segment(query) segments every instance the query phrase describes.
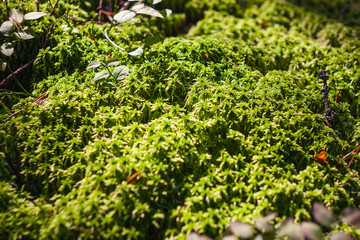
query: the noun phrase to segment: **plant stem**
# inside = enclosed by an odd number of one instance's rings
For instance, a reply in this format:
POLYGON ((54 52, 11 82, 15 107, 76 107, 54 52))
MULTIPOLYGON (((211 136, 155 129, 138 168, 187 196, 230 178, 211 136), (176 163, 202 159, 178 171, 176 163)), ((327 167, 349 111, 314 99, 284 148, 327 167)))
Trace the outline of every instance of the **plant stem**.
POLYGON ((113 12, 114 12, 114 15, 117 11, 118 0, 115 0, 113 12))
POLYGON ((28 95, 31 96, 33 96, 28 92, 27 91, 18 80, 15 75, 13 71, 9 65, 8 67, 9 69, 14 76, 14 78, 19 87, 28 95))
POLYGON ((115 79, 116 82, 117 78, 115 78, 115 77, 110 70, 108 66, 104 63, 101 64, 106 68, 109 73, 111 77, 115 79))
POLYGON ((8 17, 9 15, 9 9, 8 4, 8 0, 5 0, 6 7, 7 15, 8 17))
POLYGON ((9 95, 14 94, 28 96, 33 96, 26 93, 22 92, 17 92, 9 90, 3 89, 1 89, 0 92, 4 92, 2 93, 7 94, 9 95))

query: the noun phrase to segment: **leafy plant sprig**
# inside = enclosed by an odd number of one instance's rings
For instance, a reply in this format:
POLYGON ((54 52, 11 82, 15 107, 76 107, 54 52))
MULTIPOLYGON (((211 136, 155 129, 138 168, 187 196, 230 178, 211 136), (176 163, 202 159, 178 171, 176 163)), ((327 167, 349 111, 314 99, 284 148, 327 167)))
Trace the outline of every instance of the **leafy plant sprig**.
MULTIPOLYGON (((156 10, 153 8, 144 4, 145 3, 136 4, 131 10, 124 10, 114 15, 114 19, 117 23, 121 24, 130 21, 139 23, 141 19, 135 18, 138 15, 146 15, 161 18, 167 17, 172 14, 172 10, 167 9, 160 11, 156 10)), ((160 36, 150 36, 145 38, 145 46, 150 46, 154 44, 160 40, 160 36)), ((130 52, 129 51, 129 55, 136 56, 143 54, 143 48, 140 47, 135 50, 130 52)), ((125 49, 119 46, 109 38, 106 30, 105 29, 104 34, 107 40, 113 45, 121 50, 126 51, 125 49)), ((161 0, 152 0, 151 2, 152 6, 161 2, 161 0)), ((129 2, 139 2, 139 0, 129 0, 129 2)))
MULTIPOLYGON (((6 37, 11 35, 13 31, 14 27, 18 30, 14 32, 15 36, 22 40, 29 40, 35 38, 35 34, 33 29, 27 26, 21 26, 21 23, 25 20, 37 20, 41 18, 46 15, 46 13, 40 12, 30 12, 26 14, 25 15, 16 9, 12 9, 9 16, 9 20, 2 23, 0 28, 0 32, 6 37)), ((1 51, 4 55, 9 56, 13 55, 12 54, 14 49, 9 45, 12 43, 4 43, 1 47, 1 51)))
MULTIPOLYGON (((140 19, 134 17, 138 15, 145 15, 162 18, 170 16, 173 12, 169 9, 166 9, 159 12, 153 8, 144 4, 145 3, 141 3, 136 5, 130 10, 125 10, 121 11, 114 16, 114 20, 119 24, 124 23, 130 21, 136 22, 140 22, 140 19)), ((120 62, 118 61, 112 61, 107 64, 101 63, 95 60, 88 65, 87 69, 94 69, 102 66, 107 69, 99 72, 95 75, 94 80, 95 81, 105 80, 111 77, 116 80, 122 80, 127 76, 129 72, 129 68, 123 65, 119 66, 120 62), (113 70, 109 68, 114 66, 118 66, 113 70)), ((156 36, 152 36, 145 38, 144 46, 150 46, 154 44, 159 41, 160 37, 156 36)), ((124 51, 128 51, 126 49, 121 47, 113 41, 112 41, 108 35, 107 30, 104 30, 104 35, 107 40, 115 47, 124 51)), ((128 52, 129 55, 134 56, 140 56, 143 52, 143 47, 138 47, 137 49, 128 52)), ((151 0, 152 6, 161 2, 161 0, 151 0)), ((129 0, 129 2, 139 2, 139 0, 129 0)), ((107 82, 112 85, 114 83, 107 82)))
MULTIPOLYGON (((120 61, 111 61, 106 64, 95 60, 95 61, 90 62, 90 63, 87 67, 87 69, 95 69, 102 66, 102 67, 106 69, 96 74, 93 80, 96 82, 97 81, 106 80, 110 77, 114 79, 115 80, 122 80, 129 74, 129 70, 128 66, 120 65, 120 61), (114 70, 110 68, 115 67, 114 70)), ((112 82, 108 82, 108 84, 113 85, 113 83, 112 82)))
MULTIPOLYGON (((0 27, 0 31, 3 35, 7 37, 13 34, 17 37, 22 40, 29 40, 35 38, 35 33, 33 29, 27 26, 22 26, 21 24, 25 20, 29 21, 32 20, 37 20, 41 18, 46 15, 46 13, 40 12, 30 12, 25 15, 16 9, 12 9, 9 15, 9 20, 2 23, 0 27), (12 30, 16 29, 16 31, 12 30)), ((14 53, 14 49, 13 44, 9 42, 5 42, 0 46, 0 50, 3 55, 10 57, 14 53)), ((1 70, 5 69, 7 64, 6 62, 0 62, 1 70)))

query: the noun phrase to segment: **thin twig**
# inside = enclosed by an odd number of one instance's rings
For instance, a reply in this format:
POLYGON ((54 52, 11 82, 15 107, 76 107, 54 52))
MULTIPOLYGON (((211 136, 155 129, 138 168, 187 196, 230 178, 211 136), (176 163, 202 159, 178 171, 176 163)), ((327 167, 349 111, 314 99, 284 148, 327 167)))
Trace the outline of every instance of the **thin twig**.
POLYGON ((50 27, 48 32, 45 37, 44 43, 42 49, 45 49, 47 46, 51 33, 52 30, 54 26, 54 22, 50 27))
MULTIPOLYGON (((31 102, 34 103, 38 106, 42 105, 47 98, 45 98, 47 94, 46 92, 42 94, 34 100, 31 102)), ((29 105, 26 105, 24 108, 17 111, 9 116, 5 121, 7 121, 11 118, 15 116, 29 107, 29 105)))
POLYGON ((98 22, 101 23, 102 8, 103 0, 99 0, 99 8, 98 6, 99 12, 99 18, 98 22))
POLYGON ((56 7, 59 1, 60 0, 57 0, 52 8, 52 9, 49 14, 49 16, 53 16, 51 15, 53 14, 56 7))
POLYGON ((72 21, 77 22, 86 23, 91 21, 88 21, 80 19, 76 19, 71 17, 67 17, 67 19, 72 21))
POLYGON ((237 67, 241 67, 240 66, 236 64, 229 60, 228 62, 237 67))
POLYGON ((360 150, 360 145, 353 150, 344 156, 338 163, 340 163, 353 153, 355 153, 348 165, 348 169, 349 168, 356 156, 360 150))
POLYGON ((36 0, 36 7, 38 13, 40 11, 39 4, 39 0, 36 0))
POLYGON ((33 64, 33 63, 36 59, 37 58, 33 59, 21 67, 19 68, 11 74, 6 77, 0 84, 0 89, 5 88, 5 86, 9 84, 12 79, 18 74, 22 72, 22 71, 28 67, 33 64))
POLYGON ((360 149, 360 146, 356 148, 358 149, 356 150, 354 155, 350 162, 349 161, 348 168, 350 168, 350 166, 358 153, 360 149))
POLYGON ((120 11, 127 10, 129 9, 131 5, 130 6, 130 2, 125 2, 120 9, 120 11))
MULTIPOLYGON (((91 21, 90 19, 90 21, 79 19, 74 18, 65 16, 63 15, 58 14, 60 13, 55 12, 56 15, 64 19, 65 20, 70 20, 76 22, 86 23, 90 23, 91 21)), ((107 23, 96 23, 100 25, 106 24, 107 23)))

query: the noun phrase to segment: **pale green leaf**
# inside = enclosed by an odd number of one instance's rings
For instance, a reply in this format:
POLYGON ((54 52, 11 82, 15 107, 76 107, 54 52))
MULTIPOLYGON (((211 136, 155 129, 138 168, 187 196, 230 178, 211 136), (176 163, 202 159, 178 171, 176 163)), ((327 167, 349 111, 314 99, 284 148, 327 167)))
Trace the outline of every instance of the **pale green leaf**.
POLYGON ((60 26, 62 27, 64 31, 67 31, 71 29, 68 25, 64 25, 60 26))
POLYGON ((143 48, 140 47, 135 50, 131 52, 129 52, 129 55, 133 56, 137 56, 142 54, 143 52, 143 48))
POLYGON ((112 61, 107 64, 107 65, 111 67, 120 65, 121 63, 121 61, 112 61))
POLYGON ((1 62, 0 67, 1 67, 1 71, 4 71, 6 69, 7 63, 8 62, 1 62))
POLYGON ((21 12, 16 9, 12 9, 9 15, 9 21, 15 24, 19 24, 23 21, 24 17, 24 16, 21 12))
POLYGON ((162 10, 161 13, 164 17, 168 17, 172 14, 172 10, 170 9, 164 9, 166 10, 162 10))
POLYGON ((137 15, 133 12, 128 10, 124 10, 118 13, 114 16, 114 20, 120 23, 123 23, 129 21, 135 17, 137 15))
POLYGON ((24 19, 27 20, 36 20, 41 18, 47 14, 48 13, 40 12, 30 12, 26 14, 25 13, 24 19))
POLYGON ((131 21, 136 23, 140 23, 142 21, 138 18, 134 18, 129 21, 131 21))
POLYGON ((6 22, 3 22, 0 28, 0 32, 5 36, 9 36, 9 34, 11 31, 13 27, 13 23, 9 21, 4 21, 6 22))
POLYGON ((17 37, 23 40, 29 40, 35 38, 35 32, 32 28, 26 27, 22 29, 24 30, 22 31, 20 31, 14 34, 17 36, 17 37))
POLYGON ((6 56, 10 57, 13 53, 14 52, 14 48, 11 43, 5 43, 3 44, 2 44, 0 48, 1 52, 2 53, 6 56))
POLYGON ((108 78, 110 74, 109 73, 107 70, 104 70, 100 72, 95 75, 93 80, 95 81, 104 80, 108 78))
POLYGON ((101 63, 95 60, 93 61, 91 61, 87 67, 86 69, 94 69, 102 65, 101 64, 101 63))
POLYGON ((14 34, 19 38, 23 40, 29 40, 34 38, 34 36, 24 31, 21 31, 14 34))
POLYGON ((123 66, 119 66, 115 68, 112 74, 115 75, 113 76, 119 80, 121 80, 125 79, 126 75, 127 77, 129 73, 129 68, 127 66, 121 65, 123 66))
POLYGON ((138 14, 143 14, 152 16, 156 17, 163 18, 163 15, 161 13, 154 9, 150 7, 144 5, 144 4, 140 4, 133 7, 135 8, 131 9, 136 12, 138 14))

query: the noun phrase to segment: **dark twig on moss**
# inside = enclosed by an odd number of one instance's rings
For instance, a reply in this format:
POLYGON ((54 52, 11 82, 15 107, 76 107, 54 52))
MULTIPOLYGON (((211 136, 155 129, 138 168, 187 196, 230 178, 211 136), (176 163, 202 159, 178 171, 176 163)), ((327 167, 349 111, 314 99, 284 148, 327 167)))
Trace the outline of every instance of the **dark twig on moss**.
POLYGON ((36 7, 38 13, 40 11, 39 0, 36 0, 36 7))
POLYGON ((130 6, 130 2, 126 2, 122 4, 120 10, 120 11, 127 10, 129 9, 131 5, 130 6))
POLYGON ((33 64, 33 62, 37 59, 33 59, 21 67, 19 68, 11 74, 6 77, 0 84, 0 89, 6 88, 5 87, 6 85, 11 82, 11 81, 16 75, 20 73, 25 69, 31 65, 33 64))
POLYGON ((44 43, 42 49, 45 49, 47 46, 51 33, 54 26, 54 22, 50 27, 46 36, 45 37, 44 43))
MULTIPOLYGON (((36 106, 39 106, 43 104, 47 99, 46 97, 47 93, 46 92, 42 94, 34 100, 31 102, 36 104, 36 106)), ((11 118, 15 116, 26 109, 29 108, 29 105, 26 105, 24 108, 17 111, 9 116, 5 121, 7 121, 11 118)))
POLYGON ((101 23, 102 11, 103 0, 99 0, 99 8, 98 6, 99 14, 98 12, 99 16, 98 18, 99 18, 98 22, 101 23))
POLYGON ((324 115, 327 121, 327 123, 328 127, 333 128, 335 120, 336 113, 329 108, 329 92, 327 84, 327 79, 328 81, 329 77, 326 72, 326 70, 322 70, 318 72, 318 79, 319 79, 323 80, 324 86, 322 90, 321 88, 321 92, 324 93, 324 115))

